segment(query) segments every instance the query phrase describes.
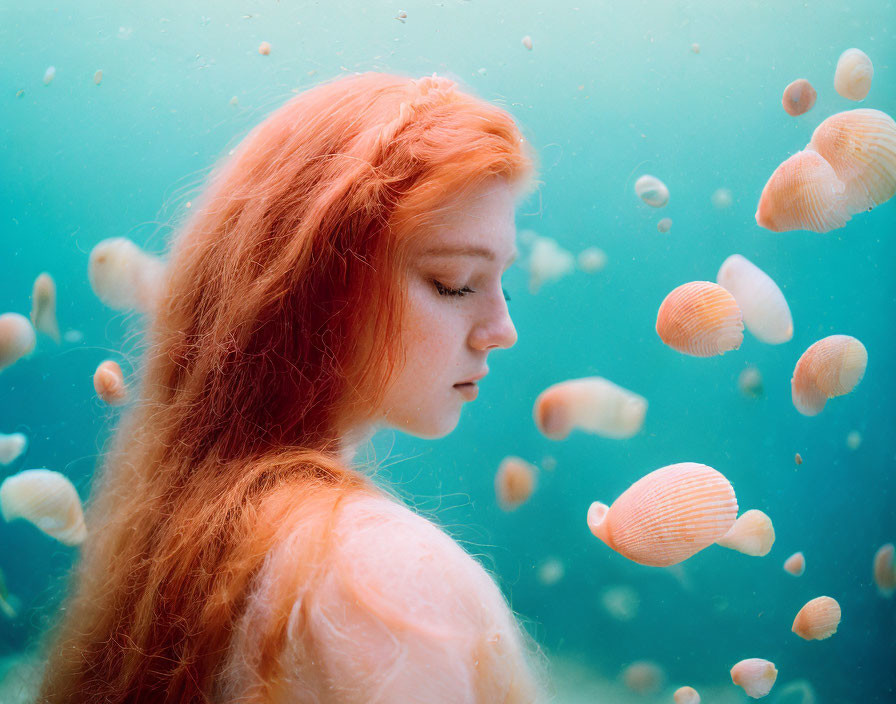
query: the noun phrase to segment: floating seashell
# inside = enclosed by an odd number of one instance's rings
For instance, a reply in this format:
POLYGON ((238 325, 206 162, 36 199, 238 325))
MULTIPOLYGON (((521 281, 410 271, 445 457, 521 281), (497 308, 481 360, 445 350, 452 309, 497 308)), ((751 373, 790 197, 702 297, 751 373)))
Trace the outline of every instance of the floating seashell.
POLYGON ((36 331, 46 334, 58 344, 61 340, 56 314, 56 288, 54 280, 48 273, 44 272, 37 277, 33 285, 32 294, 32 300, 31 321, 36 331))
POLYGON ((733 202, 733 195, 729 188, 718 188, 713 193, 711 197, 711 201, 714 207, 720 210, 729 208, 733 202))
POLYGON ((836 632, 841 619, 841 610, 837 600, 827 596, 822 596, 811 600, 802 607, 796 616, 792 626, 792 631, 805 640, 819 640, 828 638, 836 632))
POLYGON ((699 54, 701 49, 700 44, 698 43, 692 43, 691 48, 692 53, 699 54))
POLYGON ((793 323, 790 310, 782 291, 768 275, 758 267, 740 254, 733 254, 726 259, 721 266, 717 275, 717 283, 733 295, 742 313, 744 324, 749 331, 761 341, 770 344, 779 344, 789 341, 793 334, 793 323))
POLYGON ((669 191, 665 184, 657 178, 651 175, 643 175, 636 180, 634 188, 636 195, 644 202, 651 207, 658 208, 664 207, 668 203, 669 197, 669 191))
POLYGON ((808 80, 804 79, 797 79, 791 83, 785 88, 782 99, 782 104, 786 112, 792 116, 799 116, 809 111, 815 105, 817 94, 815 90, 808 80))
POLYGON ((530 36, 527 35, 522 38, 521 43, 526 49, 531 51, 533 48, 533 41, 530 36))
POLYGON ((675 704, 700 704, 701 700, 699 693, 692 687, 688 686, 684 686, 679 688, 674 692, 673 697, 675 704))
POLYGON ((846 206, 850 214, 868 211, 892 198, 896 192, 896 121, 884 112, 872 109, 856 109, 831 115, 817 127, 807 148, 815 151, 827 161, 845 188, 846 206))
POLYGON ((607 256, 605 252, 599 248, 595 247, 589 247, 578 254, 578 264, 580 268, 587 273, 594 273, 601 270, 605 267, 607 260, 607 256))
POLYGON ((0 316, 0 370, 11 365, 32 352, 36 342, 36 337, 34 329, 28 319, 18 313, 5 313, 0 316))
POLYGON ((772 521, 765 513, 759 510, 753 509, 745 512, 737 519, 731 529, 716 543, 722 546, 752 556, 764 556, 771 550, 775 537, 772 521))
POLYGON ((262 41, 258 48, 258 54, 266 56, 270 54, 271 48, 270 43, 266 41, 262 41))
POLYGON ((737 514, 737 503, 733 488, 726 478, 714 469, 701 464, 686 462, 664 467, 647 474, 626 490, 610 507, 600 502, 591 503, 586 520, 592 533, 611 548, 634 562, 654 566, 666 566, 679 563, 719 540, 731 529, 737 514))
POLYGON ((630 690, 638 694, 647 695, 659 692, 665 682, 665 674, 660 666, 650 661, 636 661, 627 666, 622 673, 624 683, 630 690))
POLYGON ((657 228, 658 232, 664 234, 669 232, 671 228, 672 224, 671 218, 662 218, 657 224, 657 228))
POLYGON ((773 663, 767 660, 756 658, 752 658, 739 661, 730 671, 733 683, 744 689, 745 693, 752 698, 760 698, 766 696, 774 685, 777 675, 777 671, 773 663))
POLYGON ((766 229, 776 232, 795 230, 807 230, 822 233, 844 226, 851 218, 847 200, 845 184, 840 180, 831 164, 815 151, 808 149, 796 153, 777 167, 763 189, 755 216, 757 224, 766 229))
POLYGON ((873 575, 875 583, 881 595, 888 597, 891 596, 896 588, 896 561, 894 561, 894 543, 888 543, 881 546, 876 552, 873 561, 873 575))
POLYGON ((501 463, 495 477, 495 490, 499 503, 504 510, 509 511, 515 509, 529 499, 535 488, 535 466, 518 457, 508 456, 501 463))
POLYGON ((46 70, 43 79, 43 84, 48 85, 54 80, 56 73, 55 66, 49 66, 46 70))
POLYGON ((625 585, 614 585, 606 588, 602 593, 601 598, 601 602, 606 612, 613 618, 619 621, 629 621, 636 617, 640 604, 640 598, 634 589, 625 585))
POLYGON ((757 368, 752 366, 748 366, 741 371, 738 377, 738 386, 741 392, 746 396, 753 398, 758 398, 763 394, 764 388, 761 374, 757 368))
POLYGON ((794 460, 796 465, 802 465, 803 461, 803 459, 800 453, 795 453, 794 460))
POLYGON ((837 93, 843 97, 855 101, 863 100, 869 92, 873 76, 873 65, 869 57, 863 52, 855 47, 842 52, 838 60, 834 77, 834 86, 837 93))
POLYGON ((539 431, 548 438, 555 440, 565 439, 575 428, 605 437, 619 439, 631 437, 640 431, 643 425, 648 403, 644 397, 625 389, 602 377, 587 377, 560 382, 549 387, 539 394, 534 404, 533 415, 539 431))
POLYGON ((136 310, 151 313, 161 292, 165 268, 162 260, 141 250, 136 244, 125 238, 117 237, 104 240, 97 244, 90 253, 88 269, 88 275, 91 287, 99 299, 108 306, 119 311, 136 310))
POLYGON ((533 242, 529 257, 529 288, 531 293, 535 294, 545 282, 558 280, 572 271, 575 262, 573 255, 568 251, 559 246, 557 242, 551 238, 536 236, 533 242))
POLYGON ((0 433, 0 464, 7 465, 13 462, 25 452, 28 443, 27 438, 23 433, 17 432, 18 433, 6 434, 0 433))
POLYGON ((94 77, 94 81, 95 85, 100 85, 102 81, 103 77, 103 71, 102 69, 95 71, 94 77))
POLYGON ((855 338, 847 335, 832 335, 816 342, 807 349, 797 362, 791 382, 793 404, 802 415, 813 416, 820 413, 828 399, 849 393, 863 378, 867 364, 867 352, 863 344, 855 338))
POLYGON ((93 383, 97 394, 103 401, 110 405, 122 405, 126 400, 128 395, 121 368, 117 363, 111 360, 105 360, 97 368, 93 377, 93 383))
POLYGON ((847 434, 846 441, 847 447, 852 450, 856 450, 861 445, 862 439, 861 434, 857 431, 851 431, 847 434))
POLYGON ((734 297, 730 292, 715 283, 703 281, 696 281, 680 285, 667 295, 659 308, 656 325, 656 331, 665 344, 680 352, 699 357, 707 357, 738 349, 743 339, 743 327, 742 313, 734 297))
POLYGON ((30 469, 6 478, 0 486, 0 511, 7 522, 20 517, 30 522, 45 533, 70 546, 80 544, 85 539, 87 534, 80 500, 74 487, 68 479, 58 472, 45 469, 30 469))
POLYGON ((542 585, 551 586, 555 584, 561 580, 565 573, 565 568, 562 562, 557 558, 548 558, 541 563, 537 569, 537 579, 542 585))
POLYGON ((797 552, 792 555, 784 562, 783 569, 794 576, 801 576, 805 570, 805 559, 802 552, 797 552))

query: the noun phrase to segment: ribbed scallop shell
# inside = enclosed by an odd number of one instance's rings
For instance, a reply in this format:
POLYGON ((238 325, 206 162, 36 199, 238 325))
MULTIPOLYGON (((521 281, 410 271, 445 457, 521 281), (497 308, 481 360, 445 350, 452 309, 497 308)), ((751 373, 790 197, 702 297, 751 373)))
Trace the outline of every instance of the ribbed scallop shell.
POLYGON ((730 292, 715 283, 704 281, 696 281, 681 285, 668 294, 659 308, 656 325, 657 332, 664 343, 676 350, 693 356, 707 357, 738 349, 743 339, 743 326, 742 313, 734 297, 730 292))
POLYGON ((744 323, 748 330, 761 341, 771 344, 779 344, 789 341, 793 334, 793 324, 791 312, 782 291, 768 274, 740 254, 733 254, 726 259, 721 266, 717 275, 717 283, 733 295, 742 313, 744 323))
POLYGON ((673 695, 674 704, 700 704, 701 700, 698 692, 693 688, 689 686, 683 686, 676 690, 673 695))
POLYGON ((82 543, 87 534, 80 500, 74 487, 68 479, 58 472, 45 469, 33 469, 23 471, 5 479, 0 487, 0 511, 7 522, 20 517, 30 522, 45 533, 67 545, 76 545, 82 543))
POLYGON ((548 387, 536 399, 533 414, 537 427, 548 439, 563 440, 575 428, 605 437, 618 439, 631 437, 641 430, 648 404, 645 398, 619 386, 602 377, 587 377, 579 379, 568 380, 548 387))
POLYGON ((828 398, 845 394, 851 391, 863 378, 867 364, 867 352, 863 344, 855 338, 847 335, 832 335, 816 342, 807 349, 797 362, 791 382, 793 403, 799 412, 808 416, 814 416, 821 412, 828 398))
POLYGON ((805 570, 805 558, 802 552, 797 552, 792 555, 784 562, 783 569, 794 576, 801 576, 805 570))
POLYGON ((890 596, 896 588, 896 562, 894 562, 894 547, 893 543, 887 543, 880 547, 875 554, 873 561, 873 573, 875 584, 882 595, 886 596, 890 596))
POLYGON ((838 177, 833 167, 817 152, 808 149, 796 153, 778 166, 763 189, 755 216, 757 224, 766 229, 776 232, 796 230, 807 230, 822 233, 844 226, 851 216, 847 208, 846 186, 838 177))
POLYGON ((513 456, 508 456, 501 462, 495 477, 495 491, 499 503, 504 510, 513 510, 528 500, 535 489, 535 467, 521 458, 513 456))
POLYGON ((32 294, 32 301, 31 322, 36 330, 47 335, 57 343, 61 340, 56 314, 56 288, 54 280, 48 273, 44 272, 37 277, 33 285, 32 294))
POLYGON ((817 127, 807 148, 816 151, 829 163, 838 178, 845 186, 846 205, 851 214, 866 211, 885 202, 896 194, 896 122, 886 113, 872 109, 858 109, 835 114, 827 118, 817 127))
POLYGON ((776 681, 777 671, 773 663, 767 660, 756 658, 751 658, 740 661, 732 667, 730 673, 734 684, 742 687, 747 695, 753 698, 761 698, 768 694, 776 681))
POLYGON ((840 56, 835 70, 834 85, 836 92, 843 97, 855 101, 864 99, 869 92, 873 76, 873 65, 869 57, 863 52, 855 47, 843 52, 840 56))
POLYGON ((652 207, 658 208, 663 207, 668 203, 669 197, 669 191, 665 184, 659 179, 651 175, 643 175, 636 180, 634 188, 636 193, 641 200, 652 207))
POLYGON ((0 316, 0 370, 14 363, 31 352, 34 348, 36 341, 35 331, 28 319, 17 313, 5 313, 0 316))
POLYGON ((792 631, 806 640, 819 640, 828 638, 835 633, 841 619, 841 610, 837 600, 827 596, 822 596, 814 599, 805 604, 796 616, 792 626, 792 631))
POLYGON ((120 366, 115 361, 106 360, 99 365, 94 373, 93 380, 94 387, 99 397, 109 405, 119 405, 125 402, 127 398, 127 389, 120 366))
POLYGON ((752 556, 764 556, 770 551, 774 543, 775 535, 771 519, 762 511, 754 509, 745 512, 737 519, 732 527, 717 543, 721 546, 752 556))
POLYGON ((641 478, 625 491, 609 508, 596 501, 588 511, 588 524, 593 534, 613 549, 629 559, 644 565, 667 566, 681 562, 722 538, 731 529, 737 514, 737 503, 733 488, 726 478, 716 470, 702 464, 685 462, 658 469, 641 478))
POLYGON ((785 89, 782 98, 782 104, 786 112, 792 116, 798 116, 804 114, 814 106, 816 100, 817 94, 812 85, 805 79, 797 79, 788 85, 785 89))

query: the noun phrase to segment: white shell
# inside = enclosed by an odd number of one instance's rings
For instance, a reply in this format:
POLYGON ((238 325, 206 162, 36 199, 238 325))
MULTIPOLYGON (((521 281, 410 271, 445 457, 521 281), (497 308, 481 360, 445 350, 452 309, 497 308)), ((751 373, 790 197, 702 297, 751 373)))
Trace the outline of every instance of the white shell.
POLYGON ((529 288, 532 293, 536 293, 545 282, 558 280, 573 271, 575 260, 572 254, 561 246, 554 240, 548 237, 535 236, 529 256, 529 288))
POLYGON ((69 480, 60 473, 45 469, 30 469, 6 478, 0 486, 0 511, 6 521, 22 518, 32 523, 42 531, 66 545, 76 545, 82 543, 87 534, 81 503, 76 490, 69 480))
POLYGON ((839 57, 834 76, 834 86, 837 93, 845 98, 856 101, 864 99, 869 92, 873 76, 873 66, 869 57, 863 52, 855 47, 843 52, 839 57))
POLYGON ((669 197, 669 191, 665 184, 657 178, 651 175, 642 175, 635 183, 634 189, 638 197, 647 204, 656 208, 664 207, 668 203, 669 197))
POLYGON ((768 275, 758 267, 740 254, 733 254, 724 261, 717 275, 717 283, 730 292, 734 297, 743 314, 743 321, 748 330, 761 341, 771 344, 779 344, 789 341, 793 335, 793 323, 790 310, 782 291, 768 275))
POLYGON ((601 270, 605 267, 607 260, 607 255, 603 250, 597 247, 588 247, 580 252, 577 259, 580 269, 588 273, 594 273, 601 270))
POLYGON ((56 314, 56 288, 54 280, 48 273, 44 272, 37 277, 33 285, 32 294, 32 301, 31 322, 37 331, 49 336, 58 344, 61 340, 56 314))
POLYGON ((559 440, 564 439, 574 428, 605 437, 620 439, 633 436, 642 428, 648 404, 645 398, 602 377, 595 376, 563 381, 548 387, 536 399, 533 413, 538 428, 548 438, 559 440))
POLYGON ((116 237, 104 240, 97 244, 90 253, 88 268, 88 277, 93 291, 102 302, 111 308, 122 311, 135 310, 150 312, 159 296, 165 267, 162 260, 141 250, 134 242, 122 237, 116 237))
POLYGON ((731 668, 732 681, 737 685, 742 687, 747 695, 753 698, 760 698, 766 696, 770 691, 775 682, 778 673, 773 663, 767 660, 756 658, 751 658, 740 661, 731 668))
POLYGON ((5 434, 0 433, 0 464, 6 465, 10 464, 22 454, 26 450, 28 442, 26 436, 22 433, 5 434))
POLYGON ((771 520, 763 511, 753 509, 745 512, 737 519, 729 531, 716 544, 752 556, 764 556, 770 551, 775 539, 775 534, 771 520))

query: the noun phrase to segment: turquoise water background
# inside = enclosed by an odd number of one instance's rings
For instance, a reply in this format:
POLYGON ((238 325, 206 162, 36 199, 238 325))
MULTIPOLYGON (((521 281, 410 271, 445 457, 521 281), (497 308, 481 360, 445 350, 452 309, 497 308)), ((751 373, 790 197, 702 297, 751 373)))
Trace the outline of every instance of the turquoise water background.
MULTIPOLYGON (((43 336, 33 356, 0 373, 0 432, 27 432, 30 450, 0 476, 36 466, 64 471, 86 499, 90 478, 116 417, 95 398, 90 377, 99 362, 112 355, 131 373, 139 318, 110 311, 94 297, 86 279, 88 252, 99 240, 120 235, 161 253, 212 164, 293 93, 348 71, 384 70, 417 77, 435 72, 512 111, 540 156, 542 186, 519 210, 518 228, 553 238, 574 253, 595 245, 607 252, 607 266, 596 274, 576 271, 531 295, 523 256, 504 279, 520 341, 489 358, 491 372, 453 434, 435 442, 385 432, 373 441, 384 478, 456 536, 493 571, 512 604, 547 652, 578 657, 609 680, 634 659, 651 659, 664 667, 670 684, 726 684, 731 665, 748 656, 773 660, 781 683, 805 677, 824 704, 877 704, 896 701, 896 600, 879 597, 871 578, 871 557, 882 543, 896 541, 896 316, 896 198, 828 234, 765 231, 753 220, 759 194, 775 166, 805 145, 824 117, 859 106, 896 114, 896 4, 888 1, 818 2, 512 2, 448 0, 441 2, 253 2, 34 2, 0 5, 0 135, 0 310, 28 314, 33 278, 47 270, 57 280, 60 327, 83 332, 83 342, 56 346, 43 336), (629 562, 590 535, 584 517, 592 500, 610 502, 641 475, 681 460, 709 464, 732 480, 741 509, 760 508, 772 518, 778 539, 768 557, 750 557, 714 546, 685 562, 677 573, 629 562), (713 280, 724 258, 740 252, 770 274, 786 294, 796 325, 792 341, 773 347, 747 334, 740 349, 710 360, 684 356, 663 345, 654 331, 657 308, 670 289, 690 280, 713 280), (542 438, 531 419, 538 392, 557 380, 599 374, 649 399, 644 430, 626 441, 577 433, 561 443, 542 438), (869 350, 867 373, 856 390, 807 419, 792 407, 789 383, 796 360, 812 342, 836 332, 856 336, 869 350), (530 502, 510 514, 496 506, 492 477, 502 457, 513 454, 538 464, 551 455, 557 468, 541 472, 530 502), (844 613, 838 632, 827 641, 805 642, 789 631, 802 603, 821 594, 836 597, 844 613), (833 89, 834 66, 842 50, 860 47, 875 63, 871 92, 860 104, 841 98, 833 89), (819 91, 816 106, 802 117, 789 117, 780 106, 783 87, 802 76, 819 91), (629 622, 611 618, 599 599, 605 587, 622 584, 638 592, 641 607, 629 622), (633 193, 634 179, 651 172, 668 184, 672 199, 662 211, 647 207, 633 193), (748 363, 760 369, 766 391, 760 399, 745 398, 737 388, 737 376, 748 363), (566 576, 551 586, 537 580, 537 565, 551 556, 563 561, 566 576), (807 556, 806 574, 795 579, 782 570, 783 559, 799 549, 807 556), (709 199, 719 186, 732 190, 732 206, 719 211, 709 199), (655 229, 661 216, 674 220, 668 235, 655 229), (854 451, 845 440, 854 429, 864 440, 854 451), (57 77, 46 87, 41 78, 51 64, 57 77), (257 53, 261 40, 272 44, 269 57, 257 53)), ((18 620, 0 620, 0 655, 23 652, 33 643, 75 554, 22 522, 0 525, 0 568, 24 607, 18 620)))

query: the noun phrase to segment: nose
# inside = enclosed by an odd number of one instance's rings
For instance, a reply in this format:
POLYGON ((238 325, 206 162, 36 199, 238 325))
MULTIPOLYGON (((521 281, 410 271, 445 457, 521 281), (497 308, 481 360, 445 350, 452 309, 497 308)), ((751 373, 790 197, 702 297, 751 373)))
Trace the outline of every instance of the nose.
POLYGON ((510 348, 515 344, 518 338, 517 333, 502 295, 498 309, 491 314, 478 321, 471 331, 469 342, 472 347, 479 351, 488 351, 499 348, 510 348))

